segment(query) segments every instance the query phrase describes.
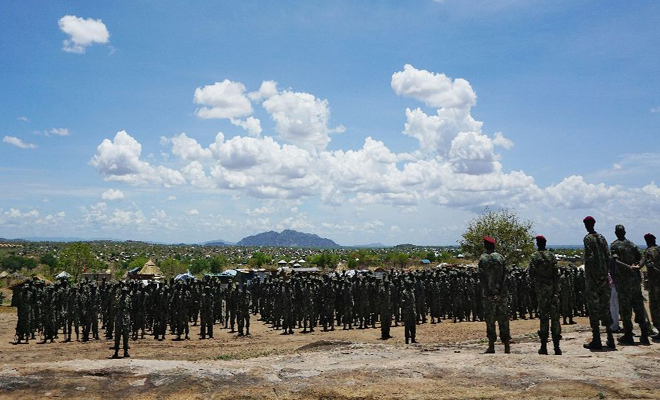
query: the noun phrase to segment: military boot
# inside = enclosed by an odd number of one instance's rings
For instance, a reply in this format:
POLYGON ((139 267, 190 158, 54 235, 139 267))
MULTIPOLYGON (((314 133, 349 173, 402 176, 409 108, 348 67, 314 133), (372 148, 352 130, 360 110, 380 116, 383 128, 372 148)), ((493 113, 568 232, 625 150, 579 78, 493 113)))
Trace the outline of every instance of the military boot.
POLYGON ((110 358, 115 359, 119 359, 118 350, 119 349, 115 349, 115 351, 112 357, 110 358))
POLYGON ((608 330, 607 334, 607 338, 606 347, 607 347, 613 350, 616 350, 616 347, 614 337, 612 332, 608 330))
POLYGON ((646 345, 650 345, 651 344, 649 339, 648 335, 642 335, 640 338, 640 344, 646 345))
POLYGON ((495 353, 495 349, 494 346, 495 342, 493 340, 489 340, 489 344, 487 349, 485 352, 485 354, 491 354, 495 353))
POLYGON ((130 358, 130 356, 127 349, 124 349, 124 352, 123 357, 126 358, 130 358))
POLYGON ((591 342, 587 344, 586 342, 583 346, 583 347, 590 350, 602 350, 602 343, 601 341, 599 329, 595 329, 592 333, 593 337, 591 342))
POLYGON ((541 342, 541 346, 539 350, 538 349, 538 354, 543 355, 548 355, 547 346, 547 339, 542 339, 541 342))
POLYGON ((569 316, 569 324, 572 325, 576 324, 575 320, 574 322, 572 315, 570 318, 569 316))
MULTIPOLYGON (((503 341, 505 348, 505 354, 510 354, 510 340, 505 340, 507 341, 503 341)), ((546 352, 547 354, 547 349, 546 352)))
POLYGON ((561 336, 557 337, 554 337, 552 338, 554 347, 554 351, 555 355, 562 355, 562 351, 560 348, 560 344, 561 336))
POLYGON ((622 345, 635 345, 633 335, 631 331, 626 331, 624 335, 618 338, 618 343, 622 345))

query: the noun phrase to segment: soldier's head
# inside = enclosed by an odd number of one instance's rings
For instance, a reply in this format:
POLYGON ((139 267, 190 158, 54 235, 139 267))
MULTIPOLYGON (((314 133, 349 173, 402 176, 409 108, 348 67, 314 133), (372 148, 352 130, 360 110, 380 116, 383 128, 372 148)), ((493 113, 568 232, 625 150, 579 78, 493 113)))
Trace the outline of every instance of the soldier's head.
POLYGON ((536 241, 538 250, 543 251, 541 250, 545 250, 547 241, 545 237, 542 235, 537 235, 535 239, 536 241))
POLYGON ((647 247, 655 246, 656 244, 656 238, 652 233, 648 233, 644 236, 645 242, 646 240, 647 247))
POLYGON ((623 225, 619 224, 620 225, 616 225, 615 230, 615 234, 619 240, 625 240, 625 237, 626 233, 625 228, 623 225))
POLYGON ((496 243, 495 239, 489 236, 484 236, 483 240, 485 248, 487 253, 491 253, 494 252, 496 243))
POLYGON ((583 219, 584 226, 589 233, 594 232, 595 223, 596 223, 595 219, 591 216, 588 216, 583 219))

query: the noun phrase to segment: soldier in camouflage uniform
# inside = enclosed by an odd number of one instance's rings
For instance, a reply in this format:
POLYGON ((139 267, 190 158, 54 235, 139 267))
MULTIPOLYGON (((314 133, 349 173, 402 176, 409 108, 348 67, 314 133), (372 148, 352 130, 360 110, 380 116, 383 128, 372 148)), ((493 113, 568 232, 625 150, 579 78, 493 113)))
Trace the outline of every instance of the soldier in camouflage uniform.
POLYGON ((70 287, 67 293, 67 303, 65 320, 65 324, 67 327, 67 337, 65 338, 65 342, 71 342, 71 337, 72 331, 75 327, 76 341, 80 340, 79 339, 79 302, 78 291, 76 287, 70 287))
POLYGON ((130 314, 131 316, 131 301, 128 286, 123 286, 119 292, 118 296, 115 303, 115 313, 114 311, 115 318, 114 325, 115 329, 114 338, 115 343, 114 348, 114 353, 112 357, 113 359, 120 358, 118 354, 120 345, 120 341, 123 341, 124 357, 126 358, 130 357, 128 352, 129 346, 129 338, 131 327, 130 314))
POLYGON ((417 320, 416 309, 417 311, 415 295, 412 281, 406 280, 405 284, 405 288, 402 295, 402 310, 405 334, 405 343, 409 345, 409 341, 416 344, 416 324, 417 320))
MULTIPOLYGON (((644 237, 648 248, 645 251, 639 267, 647 267, 648 276, 649 305, 652 323, 659 332, 660 330, 660 251, 656 243, 656 238, 652 233, 647 233, 644 237)), ((660 333, 659 333, 653 337, 653 340, 660 340, 660 333)))
POLYGON ((591 342, 583 346, 591 350, 602 350, 599 323, 606 327, 607 337, 607 347, 615 349, 615 344, 611 328, 612 320, 610 309, 610 290, 608 274, 610 265, 610 254, 607 241, 604 237, 595 231, 595 219, 590 216, 584 218, 583 222, 588 233, 584 238, 585 257, 585 274, 587 303, 591 328, 593 337, 591 342))
POLYGON ((641 288, 641 274, 638 268, 634 268, 641 262, 641 253, 638 247, 632 242, 625 237, 626 232, 624 225, 616 225, 615 232, 617 239, 611 245, 611 253, 614 261, 615 277, 615 283, 618 295, 619 307, 619 312, 623 323, 624 335, 617 340, 621 344, 626 344, 630 345, 634 344, 633 333, 632 312, 635 311, 635 321, 639 324, 641 331, 640 343, 645 344, 650 344, 649 337, 652 328, 649 322, 644 304, 644 300, 641 288))
POLYGON ((508 272, 505 265, 505 261, 504 257, 495 251, 495 247, 496 241, 487 235, 484 239, 484 244, 486 251, 481 257, 478 264, 483 288, 482 296, 484 302, 485 316, 489 346, 485 353, 495 353, 494 344, 497 338, 495 322, 499 324, 500 337, 505 347, 505 353, 510 353, 510 340, 508 308, 507 303, 508 298, 507 281, 508 272))
POLYGON ((561 332, 561 326, 559 320, 559 312, 558 308, 559 296, 557 261, 553 253, 546 249, 546 238, 539 234, 536 238, 538 250, 532 254, 529 266, 529 275, 534 284, 537 300, 540 325, 539 336, 541 340, 541 348, 537 353, 547 355, 547 346, 550 324, 552 331, 552 338, 556 355, 563 354, 560 348, 561 332))
POLYGON ((238 336, 249 336, 250 334, 249 330, 250 326, 250 313, 251 295, 249 291, 247 290, 247 286, 244 284, 237 294, 237 306, 236 312, 238 319, 238 336))
POLYGON ((201 296, 200 307, 201 310, 200 315, 201 319, 200 324, 200 339, 206 339, 207 334, 209 338, 213 338, 213 311, 214 301, 210 286, 205 286, 203 293, 201 296))
POLYGON ((30 334, 30 320, 32 297, 32 293, 28 284, 26 284, 20 289, 20 294, 17 298, 18 302, 17 306, 18 318, 16 333, 17 340, 15 344, 19 344, 24 339, 26 344, 29 342, 30 334))
POLYGON ((570 271, 567 271, 566 268, 562 268, 559 276, 560 288, 561 310, 562 310, 563 324, 566 325, 570 323, 571 325, 576 323, 573 320, 573 308, 571 302, 571 294, 572 288, 570 276, 570 271), (570 320, 567 322, 567 318, 570 320))
POLYGON ((354 302, 353 293, 350 281, 344 281, 343 294, 343 299, 344 311, 343 320, 344 330, 352 330, 353 316, 353 312, 354 302))
POLYGON ((384 340, 391 338, 390 331, 392 315, 391 293, 389 281, 386 277, 379 289, 379 306, 381 325, 381 339, 384 340))

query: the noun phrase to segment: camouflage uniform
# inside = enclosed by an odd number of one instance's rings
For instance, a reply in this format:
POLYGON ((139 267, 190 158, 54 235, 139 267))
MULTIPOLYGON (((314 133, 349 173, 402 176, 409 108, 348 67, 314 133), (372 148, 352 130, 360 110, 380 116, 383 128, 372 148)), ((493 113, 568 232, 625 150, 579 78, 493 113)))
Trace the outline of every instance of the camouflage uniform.
POLYGON ((612 323, 610 311, 610 290, 608 276, 610 257, 607 241, 602 235, 595 232, 587 234, 584 238, 585 256, 585 273, 587 304, 589 312, 590 323, 592 330, 599 330, 599 322, 603 326, 610 327, 612 323))
POLYGON ((390 331, 392 315, 391 293, 390 288, 389 282, 385 281, 383 285, 380 287, 379 294, 379 306, 381 325, 381 338, 384 340, 391 338, 390 331))
POLYGON ((115 313, 114 311, 115 318, 114 325, 115 329, 114 338, 115 343, 114 348, 115 352, 112 358, 118 358, 118 353, 121 340, 123 343, 124 357, 130 357, 128 352, 129 346, 129 336, 131 328, 131 323, 130 319, 131 311, 131 298, 127 287, 123 287, 119 292, 115 304, 115 313))
POLYGON ((509 318, 507 304, 508 297, 507 282, 507 278, 508 272, 505 266, 505 260, 503 256, 495 252, 489 254, 485 253, 481 257, 478 264, 482 283, 482 296, 484 303, 484 311, 487 328, 487 336, 492 345, 497 339, 495 322, 499 323, 500 339, 506 344, 511 339, 509 329, 509 318))
POLYGON ((650 333, 651 328, 644 304, 644 300, 641 288, 641 274, 639 270, 635 270, 628 267, 641 262, 641 253, 638 247, 632 242, 626 239, 622 240, 618 239, 612 243, 611 248, 612 256, 615 262, 615 282, 618 294, 619 307, 619 311, 623 324, 625 338, 620 342, 632 341, 633 333, 632 312, 635 311, 635 320, 639 325, 641 329, 642 337, 648 337, 650 333), (621 261, 629 266, 625 266, 615 261, 621 261))
POLYGON ((213 338, 213 325, 214 321, 213 314, 214 299, 211 290, 211 288, 207 286, 201 296, 200 306, 201 310, 200 317, 201 315, 200 331, 200 335, 201 339, 205 339, 208 334, 208 338, 213 338))
POLYGON ((416 309, 417 309, 416 304, 415 294, 412 287, 412 283, 408 282, 402 296, 402 310, 405 333, 405 341, 408 345, 409 340, 416 344, 416 324, 417 320, 416 309))
POLYGON ((238 291, 237 296, 237 309, 236 311, 238 319, 238 335, 241 336, 245 335, 248 336, 250 335, 249 329, 250 327, 250 312, 251 294, 244 285, 243 288, 238 291))
POLYGON ((656 244, 647 248, 644 253, 642 265, 646 266, 648 275, 649 306, 650 310, 651 318, 653 325, 656 329, 660 330, 660 249, 656 244))
POLYGON ((594 231, 587 234, 584 238, 585 255, 584 253, 585 268, 586 294, 587 305, 593 338, 589 344, 585 344, 585 348, 593 350, 598 350, 602 348, 599 323, 606 327, 608 339, 607 346, 615 349, 615 345, 611 330, 612 320, 610 309, 610 302, 611 290, 609 282, 610 253, 606 239, 601 235, 594 231))
POLYGON ((538 311, 540 322, 539 336, 542 344, 542 350, 538 352, 541 354, 547 354, 546 345, 548 339, 550 324, 551 324, 553 342, 555 345, 555 353, 559 348, 559 341, 561 338, 561 327, 559 319, 559 304, 558 272, 557 263, 554 254, 548 250, 540 250, 533 253, 529 265, 529 275, 534 284, 534 288, 537 296, 538 311))

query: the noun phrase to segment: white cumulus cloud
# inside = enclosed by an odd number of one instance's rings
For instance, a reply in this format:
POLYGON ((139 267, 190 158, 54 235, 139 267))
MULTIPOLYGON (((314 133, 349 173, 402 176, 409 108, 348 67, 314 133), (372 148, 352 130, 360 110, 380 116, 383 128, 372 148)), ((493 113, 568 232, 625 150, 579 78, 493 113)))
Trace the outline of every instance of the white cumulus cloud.
POLYGON ((120 190, 112 189, 110 189, 102 193, 101 198, 106 201, 121 200, 124 198, 124 193, 120 190))
POLYGON ((70 37, 63 41, 63 50, 67 52, 80 54, 85 53, 86 48, 96 43, 105 44, 109 42, 109 32, 106 26, 101 19, 95 20, 91 18, 84 19, 73 15, 66 15, 58 21, 60 29, 70 37))
POLYGON ((438 74, 423 70, 419 70, 407 63, 403 70, 393 74, 391 82, 391 86, 397 95, 413 98, 423 102, 428 106, 438 108, 467 108, 473 106, 476 102, 477 97, 468 81, 459 78, 454 80, 443 74, 438 74))
POLYGON ((97 151, 89 163, 96 168, 106 180, 123 182, 132 184, 157 183, 167 187, 177 185, 185 184, 185 180, 181 172, 162 166, 154 167, 141 159, 141 144, 125 131, 119 131, 112 140, 106 139, 97 147, 97 151))
POLYGON ((253 113, 252 105, 245 93, 246 89, 244 85, 239 82, 234 82, 226 79, 221 82, 217 82, 211 85, 197 88, 194 94, 194 103, 203 106, 196 110, 196 115, 201 118, 208 119, 225 119, 246 117, 253 113))
POLYGON ((344 131, 343 126, 331 130, 328 126, 330 114, 329 104, 327 100, 317 98, 312 94, 285 90, 272 95, 262 103, 263 108, 267 111, 275 123, 275 129, 280 138, 291 142, 301 147, 311 150, 324 150, 330 141, 329 134, 344 131))

